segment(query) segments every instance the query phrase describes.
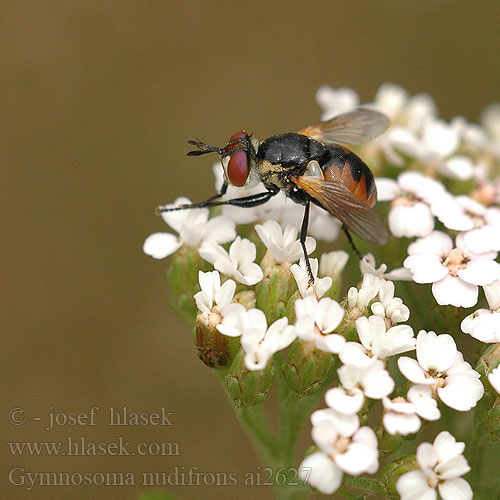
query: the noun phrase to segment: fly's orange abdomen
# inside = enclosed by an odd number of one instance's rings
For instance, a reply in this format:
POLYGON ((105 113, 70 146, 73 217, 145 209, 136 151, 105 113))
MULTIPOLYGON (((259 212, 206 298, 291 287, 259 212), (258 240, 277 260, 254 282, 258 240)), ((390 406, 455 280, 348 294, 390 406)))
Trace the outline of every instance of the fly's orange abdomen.
POLYGON ((341 183, 347 187, 351 192, 364 201, 372 208, 376 202, 376 188, 373 175, 368 167, 358 156, 348 149, 344 147, 336 145, 327 146, 331 156, 329 161, 322 166, 323 173, 325 180, 329 180, 341 183))

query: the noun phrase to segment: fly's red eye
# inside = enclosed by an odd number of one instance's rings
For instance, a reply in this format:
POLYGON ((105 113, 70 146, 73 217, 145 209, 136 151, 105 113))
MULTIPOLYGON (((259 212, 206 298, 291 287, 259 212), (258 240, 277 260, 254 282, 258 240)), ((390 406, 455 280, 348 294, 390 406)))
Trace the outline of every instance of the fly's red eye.
POLYGON ((228 163, 227 170, 227 175, 229 180, 231 184, 237 187, 241 187, 245 184, 249 174, 248 157, 246 151, 240 150, 231 155, 228 163))
POLYGON ((247 137, 247 133, 244 131, 239 131, 231 136, 228 142, 229 143, 237 139, 243 139, 247 137))

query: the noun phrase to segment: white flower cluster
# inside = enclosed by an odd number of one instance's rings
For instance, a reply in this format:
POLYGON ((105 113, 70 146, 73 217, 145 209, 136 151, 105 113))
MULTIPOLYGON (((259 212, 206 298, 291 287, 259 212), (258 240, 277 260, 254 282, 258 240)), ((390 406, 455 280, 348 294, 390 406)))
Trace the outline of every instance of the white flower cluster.
POLYGON ((360 342, 346 342, 339 354, 342 365, 338 370, 339 386, 330 389, 324 394, 328 409, 314 413, 312 417, 313 429, 313 440, 321 450, 305 458, 300 467, 305 471, 312 468, 307 480, 322 493, 331 493, 337 489, 342 479, 342 471, 355 476, 363 472, 371 473, 377 470, 377 441, 371 438, 370 428, 359 428, 358 413, 362 411, 367 399, 381 400, 383 405, 382 425, 389 434, 409 435, 421 429, 421 419, 432 421, 440 419, 439 400, 457 411, 467 411, 476 405, 484 391, 479 375, 463 358, 451 336, 447 334, 437 335, 433 332, 420 331, 416 340, 411 326, 395 324, 409 319, 409 310, 393 295, 394 287, 393 283, 366 273, 360 289, 349 289, 346 314, 356 317, 355 323, 360 342), (395 382, 387 368, 387 362, 390 357, 416 349, 417 360, 405 356, 398 358, 398 365, 403 375, 414 384, 408 391, 405 397, 389 397, 395 388, 395 382), (366 440, 364 446, 348 447, 358 430, 366 440), (350 460, 346 462, 340 461, 339 449, 349 453, 350 460), (321 429, 332 438, 326 444, 319 436, 321 429), (394 313, 391 304, 394 300, 398 306, 398 313, 394 313), (325 417, 320 420, 317 413, 325 417), (373 449, 367 450, 369 444, 373 449))
POLYGON ((446 430, 437 435, 432 445, 428 443, 423 443, 418 446, 416 456, 419 468, 403 475, 397 480, 396 488, 402 500, 427 499, 437 499, 436 487, 442 500, 468 500, 473 498, 473 492, 467 481, 460 477, 471 470, 463 454, 465 444, 456 441, 454 437, 446 430))
MULTIPOLYGON (((222 334, 234 337, 241 337, 241 345, 245 353, 245 365, 249 371, 262 370, 275 353, 286 348, 297 338, 315 343, 317 349, 338 354, 344 346, 346 340, 343 336, 333 333, 343 319, 344 309, 333 299, 327 297, 320 299, 312 292, 303 299, 295 300, 296 325, 289 325, 286 317, 281 318, 268 326, 264 312, 255 308, 247 310, 239 303, 233 302, 236 285, 233 280, 228 280, 221 286, 219 271, 205 272, 199 271, 200 291, 194 296, 201 315, 211 314, 216 316, 212 325, 222 334)), ((317 271, 317 259, 315 263, 314 267, 317 271)), ((316 279, 316 284, 322 281, 316 279)), ((301 285, 298 279, 299 290, 301 285)), ((330 284, 332 278, 328 278, 330 284)))
MULTIPOLYGON (((391 116, 392 126, 379 138, 363 147, 360 154, 371 165, 413 166, 393 179, 382 177, 376 179, 379 201, 391 201, 387 222, 394 238, 417 238, 407 246, 404 262, 389 263, 402 266, 388 272, 384 263, 378 269, 370 253, 359 262, 363 281, 356 287, 350 287, 342 304, 327 295, 347 264, 348 254, 340 250, 309 259, 314 280, 311 284, 298 235, 303 209, 280 193, 264 205, 251 208, 223 206, 219 215, 210 218, 208 208, 163 212, 162 219, 178 234, 154 233, 144 241, 144 253, 161 260, 184 246, 212 265, 213 271, 199 273, 200 291, 194 296, 198 311, 197 319, 225 336, 239 337, 246 369, 253 372, 265 369, 276 353, 289 347, 294 342, 307 342, 316 349, 339 357, 338 385, 325 391, 326 408, 312 413, 312 439, 318 449, 302 461, 298 474, 321 492, 329 495, 339 488, 344 473, 355 475, 376 473, 379 465, 378 441, 374 430, 360 421, 379 400, 381 433, 405 436, 417 433, 424 422, 441 419, 440 403, 462 413, 475 407, 485 391, 479 375, 464 358, 451 334, 420 330, 417 335, 409 324, 410 310, 396 294, 393 280, 411 280, 420 284, 429 283, 438 306, 472 307, 477 304, 481 286, 489 308, 481 308, 461 320, 461 331, 485 343, 500 343, 500 178, 491 178, 500 165, 500 106, 492 106, 482 114, 482 126, 470 124, 460 117, 447 123, 437 117, 437 109, 429 95, 410 96, 396 85, 386 84, 379 89, 371 106, 391 116), (271 322, 262 309, 243 305, 236 293, 268 281, 267 266, 287 271, 295 282, 293 313, 271 322), (248 239, 237 235, 236 225, 253 223, 255 231, 246 232, 248 239), (452 192, 465 181, 475 186, 469 196, 452 192), (404 390, 395 386, 395 368, 410 382, 404 390), (260 266, 255 260, 263 247, 267 252, 260 266), (346 339, 346 328, 357 335, 356 341, 346 339), (416 358, 399 355, 416 350, 416 358)), ((436 489, 444 500, 473 498, 471 488, 461 476, 470 469, 462 453, 465 446, 446 431, 439 433, 433 443, 421 443, 416 450, 416 469, 401 476, 396 487, 402 499, 437 497, 436 489)), ((336 239, 341 225, 333 216, 313 205, 305 247, 308 255, 316 250, 317 240, 330 242, 336 239)), ((321 87, 316 95, 325 119, 357 107, 361 103, 354 90, 321 87)), ((263 190, 261 185, 250 189, 229 187, 223 199, 248 196, 263 190)), ((500 394, 500 366, 488 374, 490 386, 500 394)), ((222 184, 222 168, 215 164, 216 189, 222 184)), ((187 198, 178 198, 173 206, 190 203, 187 198)))
MULTIPOLYGON (((389 434, 407 435, 417 432, 421 426, 421 419, 432 421, 440 418, 438 400, 457 411, 466 411, 474 407, 483 394, 483 388, 478 375, 464 359, 450 335, 421 331, 415 340, 413 329, 408 325, 399 323, 409 320, 409 310, 398 297, 394 297, 394 283, 366 273, 359 289, 350 289, 345 309, 336 301, 327 297, 320 298, 313 293, 295 301, 295 324, 291 326, 285 316, 268 326, 265 314, 257 308, 246 310, 241 304, 233 302, 236 283, 230 279, 221 285, 219 271, 207 273, 200 272, 200 285, 202 289, 195 297, 201 315, 214 315, 214 325, 223 335, 240 336, 247 369, 253 371, 264 369, 275 353, 286 348, 296 339, 313 343, 317 349, 338 355, 343 365, 338 369, 339 385, 328 390, 324 397, 329 408, 312 413, 313 439, 320 450, 305 458, 300 467, 301 473, 308 482, 323 493, 331 493, 338 488, 344 472, 353 475, 376 472, 378 465, 378 443, 372 428, 360 426, 359 415, 367 399, 381 400, 383 405, 383 426, 389 434), (417 359, 404 356, 398 359, 398 365, 403 375, 414 384, 404 397, 389 397, 395 388, 395 382, 387 368, 388 358, 416 349, 417 359), (343 336, 335 332, 345 316, 354 318, 359 342, 347 342, 343 336)), ((494 385, 496 379, 492 376, 490 382, 494 385)))
MULTIPOLYGON (((397 238, 420 238, 408 246, 408 256, 403 263, 416 283, 432 283, 432 292, 438 304, 469 308, 477 304, 479 287, 483 287, 490 309, 480 309, 466 318, 462 324, 462 331, 484 342, 494 343, 500 340, 500 326, 499 303, 493 296, 499 294, 500 264, 496 261, 500 250, 500 137, 500 104, 493 104, 482 113, 482 125, 470 124, 460 116, 447 123, 437 117, 437 108, 429 96, 422 93, 412 97, 401 87, 385 83, 378 91, 371 106, 386 113, 393 120, 390 129, 378 139, 365 146, 362 157, 381 155, 388 163, 397 166, 405 166, 410 162, 413 169, 401 173, 396 180, 382 177, 376 178, 378 201, 391 201, 388 219, 389 230, 397 238), (472 181, 476 186, 469 195, 455 194, 444 184, 457 188, 457 182, 472 181), (436 230, 436 220, 445 230, 436 230)), ((317 94, 317 100, 324 111, 323 118, 326 119, 359 106, 359 97, 353 89, 322 87, 317 94)))

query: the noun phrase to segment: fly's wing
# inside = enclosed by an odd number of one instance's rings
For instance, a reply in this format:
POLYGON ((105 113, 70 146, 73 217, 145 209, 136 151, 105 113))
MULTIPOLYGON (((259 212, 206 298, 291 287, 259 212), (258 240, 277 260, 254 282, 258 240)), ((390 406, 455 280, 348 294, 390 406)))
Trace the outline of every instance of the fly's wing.
POLYGON ((354 233, 366 241, 377 244, 385 244, 388 240, 388 235, 384 225, 374 210, 342 184, 338 182, 327 181, 316 177, 308 176, 292 177, 294 183, 309 194, 338 219, 349 229, 354 233))
POLYGON ((355 145, 367 142, 382 134, 388 127, 390 122, 389 118, 383 113, 371 109, 363 108, 358 108, 357 110, 340 115, 329 120, 308 127, 298 132, 299 134, 308 136, 316 140, 325 144, 342 144, 355 145))

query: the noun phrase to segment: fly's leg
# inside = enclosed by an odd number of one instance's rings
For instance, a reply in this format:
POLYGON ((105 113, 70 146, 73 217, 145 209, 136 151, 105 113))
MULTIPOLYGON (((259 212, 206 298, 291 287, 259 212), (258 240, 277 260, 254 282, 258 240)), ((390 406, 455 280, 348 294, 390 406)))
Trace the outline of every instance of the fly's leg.
POLYGON ((360 260, 364 257, 363 256, 354 243, 350 234, 346 226, 343 223, 342 227, 342 231, 343 230, 346 236, 351 247, 354 251, 360 260))
POLYGON ((212 196, 203 202, 201 203, 208 203, 221 197, 225 195, 227 191, 228 187, 228 183, 225 181, 224 181, 219 193, 212 196))
POLYGON ((157 207, 157 212, 159 213, 175 211, 187 209, 200 208, 206 208, 227 205, 243 207, 247 208, 257 206, 266 203, 269 199, 277 194, 279 190, 269 190, 265 192, 255 194, 250 196, 220 201, 214 201, 225 193, 227 189, 227 183, 222 188, 220 193, 208 199, 198 203, 181 205, 173 207, 161 206, 157 207))
POLYGON ((309 277, 308 284, 309 286, 313 286, 315 281, 313 275, 306 248, 306 241, 308 224, 309 220, 310 203, 311 202, 307 201, 305 208, 300 234, 300 243, 302 247, 304 255, 308 277, 309 277))
POLYGON ((191 204, 179 205, 175 207, 168 207, 161 205, 156 208, 157 215, 163 212, 173 211, 190 208, 201 208, 223 196, 227 191, 228 187, 228 183, 224 181, 221 187, 220 192, 201 202, 195 204, 191 204))

